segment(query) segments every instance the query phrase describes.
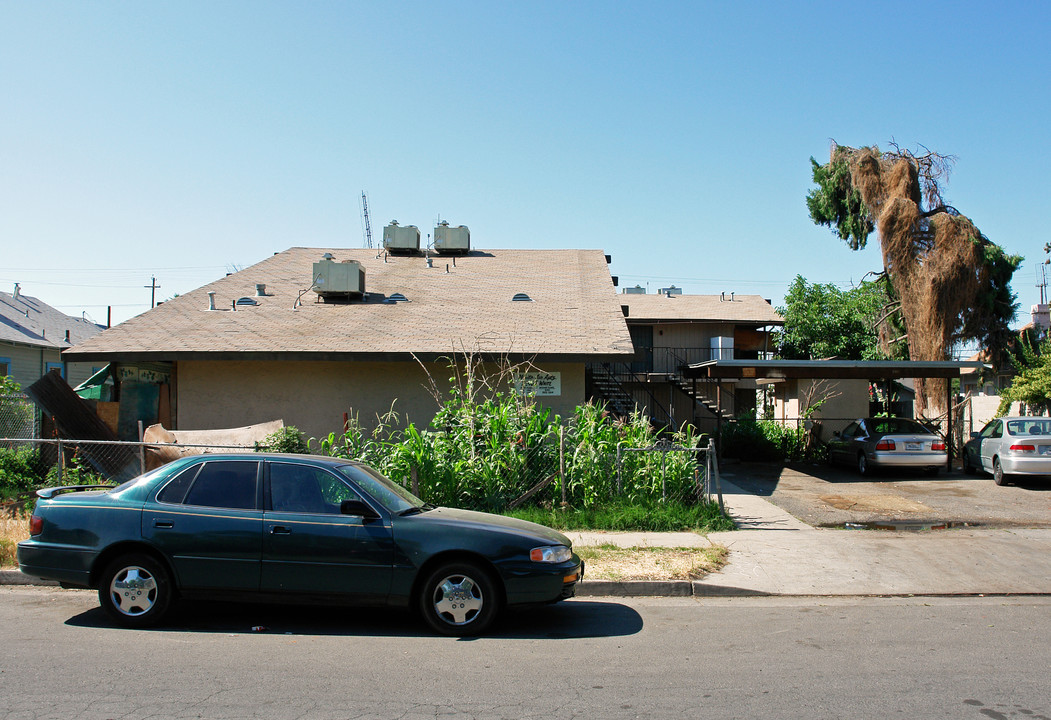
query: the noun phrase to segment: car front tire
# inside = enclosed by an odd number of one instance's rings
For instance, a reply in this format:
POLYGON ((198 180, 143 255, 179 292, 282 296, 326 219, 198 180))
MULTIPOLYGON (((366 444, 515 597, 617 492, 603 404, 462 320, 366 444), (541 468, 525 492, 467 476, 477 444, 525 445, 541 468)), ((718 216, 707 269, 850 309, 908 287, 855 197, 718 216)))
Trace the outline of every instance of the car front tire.
POLYGON ((166 613, 171 603, 173 593, 171 579, 165 567, 149 555, 131 554, 120 557, 109 565, 102 575, 99 587, 99 601, 106 613, 118 623, 127 627, 147 627, 157 624, 166 613))
POLYGON ((440 566, 428 575, 423 584, 419 600, 421 613, 432 629, 441 634, 452 636, 473 636, 484 632, 498 616, 500 598, 496 584, 489 572, 472 562, 457 562, 440 566))
POLYGON ((977 470, 975 466, 971 463, 969 454, 965 451, 963 459, 963 470, 965 474, 976 474, 977 470))

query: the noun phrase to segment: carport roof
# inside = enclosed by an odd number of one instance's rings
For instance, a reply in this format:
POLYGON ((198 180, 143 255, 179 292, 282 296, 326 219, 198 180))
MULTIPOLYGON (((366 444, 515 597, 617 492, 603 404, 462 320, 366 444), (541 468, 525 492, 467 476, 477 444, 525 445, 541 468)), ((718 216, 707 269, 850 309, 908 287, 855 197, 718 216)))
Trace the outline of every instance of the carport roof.
POLYGON ((769 379, 773 380, 830 378, 835 379, 860 379, 947 378, 959 377, 964 369, 980 369, 987 366, 980 361, 861 361, 839 360, 737 360, 721 359, 688 365, 683 372, 689 378, 736 379, 769 379))

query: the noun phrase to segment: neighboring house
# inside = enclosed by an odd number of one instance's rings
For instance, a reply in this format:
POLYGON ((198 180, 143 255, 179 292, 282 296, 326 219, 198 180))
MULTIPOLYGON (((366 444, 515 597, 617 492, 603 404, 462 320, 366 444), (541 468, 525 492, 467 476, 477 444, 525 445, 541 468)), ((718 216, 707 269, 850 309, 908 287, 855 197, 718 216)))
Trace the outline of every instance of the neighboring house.
MULTIPOLYGON (((974 370, 962 374, 960 391, 963 396, 969 398, 968 421, 973 422, 975 431, 995 417, 1000 404, 1002 392, 1011 385, 1016 371, 1013 366, 995 368, 981 372, 974 370)), ((1028 336, 1036 343, 1042 342, 1051 327, 1051 317, 1048 304, 1031 305, 1031 321, 1016 331, 1020 337, 1028 336)), ((991 362, 991 355, 988 350, 983 349, 967 359, 983 362, 987 364, 991 362)), ((1021 409, 1017 402, 1007 414, 1021 414, 1021 409)))
POLYGON ((71 385, 76 385, 91 375, 100 365, 87 362, 65 362, 61 355, 62 351, 101 332, 105 328, 88 320, 66 315, 36 298, 23 294, 16 283, 13 293, 0 292, 0 376, 10 376, 24 388, 30 385, 51 369, 57 369, 71 385))
MULTIPOLYGON (((714 426, 716 401, 722 394, 714 384, 684 379, 682 369, 687 365, 714 359, 756 359, 768 357, 773 350, 769 330, 784 324, 784 320, 766 299, 755 295, 684 295, 674 287, 664 289, 658 294, 647 294, 637 287, 625 289, 619 297, 635 350, 635 356, 627 361, 591 364, 589 376, 593 395, 605 397, 619 413, 637 407, 644 410, 656 423, 676 427, 688 422, 707 432, 714 426)), ((722 406, 724 414, 755 413, 757 387, 754 381, 741 381, 723 388, 722 406)))
POLYGON ((345 412, 368 428, 393 408, 400 424, 427 425, 438 408, 431 385, 444 392, 453 373, 447 359, 469 355, 488 362, 532 363, 526 383, 537 389, 537 400, 566 415, 585 400, 585 366, 591 362, 631 360, 633 348, 605 257, 600 250, 476 250, 457 255, 388 254, 384 250, 295 247, 165 303, 66 351, 69 360, 115 364, 120 437, 135 437, 137 422, 161 422, 170 429, 191 430, 237 427, 281 418, 314 438, 341 431, 345 412))

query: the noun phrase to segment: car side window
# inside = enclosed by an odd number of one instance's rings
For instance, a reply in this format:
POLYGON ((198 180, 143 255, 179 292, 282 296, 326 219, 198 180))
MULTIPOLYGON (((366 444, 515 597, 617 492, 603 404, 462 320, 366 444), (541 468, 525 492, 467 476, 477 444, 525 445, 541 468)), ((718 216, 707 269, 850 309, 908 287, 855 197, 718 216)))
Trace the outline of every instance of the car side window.
POLYGON ((347 484, 324 469, 296 463, 271 462, 270 466, 270 485, 271 507, 275 512, 293 512, 331 514, 339 514, 341 504, 344 500, 361 499, 347 484))
POLYGON ((185 499, 188 490, 196 477, 202 466, 201 464, 195 464, 185 469, 174 478, 167 483, 157 495, 158 502, 176 504, 182 504, 185 499))
POLYGON ((236 509, 255 509, 257 505, 257 480, 259 463, 255 461, 211 461, 203 464, 185 498, 184 504, 209 507, 236 509))
POLYGON ((1003 434, 1003 425, 1002 421, 996 421, 993 425, 991 430, 988 436, 990 438, 1001 438, 1003 434))
POLYGON ((853 437, 856 433, 859 427, 857 422, 855 421, 846 426, 841 433, 841 437, 848 439, 853 437))

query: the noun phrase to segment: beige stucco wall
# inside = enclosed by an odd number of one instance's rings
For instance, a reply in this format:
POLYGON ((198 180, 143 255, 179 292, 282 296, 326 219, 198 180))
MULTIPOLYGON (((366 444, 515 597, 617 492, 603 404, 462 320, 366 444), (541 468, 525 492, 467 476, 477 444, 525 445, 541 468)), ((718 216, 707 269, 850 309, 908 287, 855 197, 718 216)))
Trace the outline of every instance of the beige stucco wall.
MULTIPOLYGON (((447 365, 434 363, 423 366, 414 362, 353 362, 181 361, 176 364, 176 429, 188 430, 236 427, 282 418, 286 425, 294 425, 309 437, 322 437, 341 430, 344 412, 356 416, 364 427, 375 427, 377 417, 393 409, 401 424, 427 425, 439 407, 428 388, 428 372, 444 391, 453 372, 447 365)), ((537 399, 566 417, 584 400, 584 366, 580 363, 552 363, 538 366, 543 371, 561 373, 561 395, 537 399)))
POLYGON ((822 429, 821 437, 825 440, 829 439, 834 431, 840 430, 855 419, 867 416, 869 411, 869 385, 867 380, 791 380, 783 382, 775 383, 775 419, 791 424, 800 418, 800 398, 818 381, 822 386, 813 394, 813 399, 828 395, 829 396, 820 409, 813 414, 812 419, 821 423, 822 429))

